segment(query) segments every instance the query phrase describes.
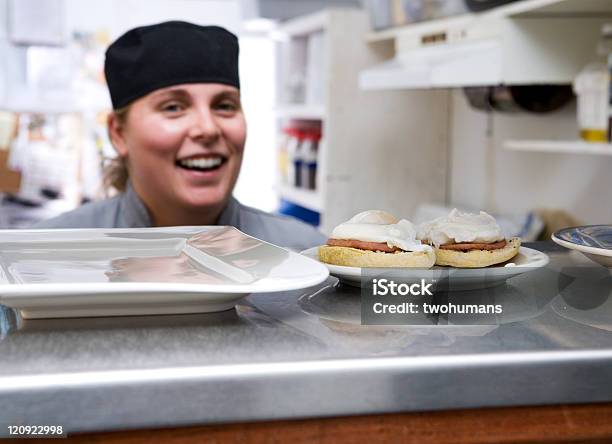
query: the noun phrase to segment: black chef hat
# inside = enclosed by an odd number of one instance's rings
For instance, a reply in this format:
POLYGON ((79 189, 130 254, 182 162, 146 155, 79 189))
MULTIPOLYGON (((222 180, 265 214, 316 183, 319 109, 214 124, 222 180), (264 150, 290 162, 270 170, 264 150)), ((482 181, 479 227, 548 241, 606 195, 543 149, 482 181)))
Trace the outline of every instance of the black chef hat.
POLYGON ((106 50, 105 73, 114 109, 122 108, 134 100, 160 88, 183 83, 218 83, 227 84, 239 88, 238 59, 239 47, 237 37, 223 28, 215 26, 201 26, 186 22, 171 21, 152 25, 135 28, 122 35, 106 50))

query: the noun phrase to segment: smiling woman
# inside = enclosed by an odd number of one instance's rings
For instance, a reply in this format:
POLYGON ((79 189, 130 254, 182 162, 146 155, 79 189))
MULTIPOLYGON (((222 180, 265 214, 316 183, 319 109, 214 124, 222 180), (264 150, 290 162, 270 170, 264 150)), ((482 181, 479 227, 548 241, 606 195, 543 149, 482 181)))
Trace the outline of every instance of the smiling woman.
POLYGON ((236 36, 221 27, 196 25, 184 22, 166 22, 159 24, 132 29, 115 41, 106 52, 105 71, 114 110, 108 117, 109 135, 118 157, 105 178, 121 193, 111 199, 86 205, 74 211, 38 225, 37 228, 96 228, 195 225, 232 225, 246 233, 281 246, 300 249, 323 243, 325 238, 315 229, 294 219, 269 214, 240 204, 232 195, 241 167, 246 137, 246 120, 242 109, 238 71, 238 42, 236 36))
POLYGON ((134 189, 147 206, 156 225, 187 225, 197 221, 200 226, 214 224, 225 206, 237 179, 241 164, 246 135, 246 123, 240 104, 240 95, 235 87, 222 84, 193 83, 168 87, 157 90, 134 102, 122 122, 111 113, 109 120, 109 128, 111 139, 120 157, 126 160, 130 178, 134 189))

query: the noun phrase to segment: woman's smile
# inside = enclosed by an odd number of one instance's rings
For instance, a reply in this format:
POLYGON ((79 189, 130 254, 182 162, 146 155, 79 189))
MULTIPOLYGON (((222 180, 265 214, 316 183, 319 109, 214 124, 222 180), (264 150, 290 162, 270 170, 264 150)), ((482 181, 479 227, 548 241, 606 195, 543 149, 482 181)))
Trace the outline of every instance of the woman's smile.
POLYGON ((214 154, 207 155, 199 155, 183 158, 176 160, 175 165, 180 172, 187 180, 202 184, 214 183, 218 182, 225 173, 225 169, 227 166, 227 156, 214 154))

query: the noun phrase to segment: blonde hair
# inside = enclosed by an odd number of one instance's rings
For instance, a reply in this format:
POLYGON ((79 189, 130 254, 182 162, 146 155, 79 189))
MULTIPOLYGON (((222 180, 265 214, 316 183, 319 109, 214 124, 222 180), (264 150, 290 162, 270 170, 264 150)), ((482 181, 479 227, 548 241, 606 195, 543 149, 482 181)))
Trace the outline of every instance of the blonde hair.
MULTIPOLYGON (((127 161, 124 157, 120 156, 113 158, 107 158, 106 161, 103 172, 103 185, 106 192, 108 193, 114 189, 119 192, 122 192, 126 190, 129 177, 129 173, 127 161)), ((112 112, 120 125, 125 125, 129 111, 130 105, 124 107, 113 111, 112 112)), ((112 142, 110 132, 110 128, 107 128, 109 140, 112 142)))

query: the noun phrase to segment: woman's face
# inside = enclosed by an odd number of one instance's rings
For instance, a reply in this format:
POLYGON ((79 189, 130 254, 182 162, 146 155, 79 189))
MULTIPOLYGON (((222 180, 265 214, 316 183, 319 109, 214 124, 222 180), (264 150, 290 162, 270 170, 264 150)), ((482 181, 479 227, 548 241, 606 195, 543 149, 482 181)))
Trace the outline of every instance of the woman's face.
POLYGON ((239 89, 228 85, 196 83, 173 86, 157 90, 133 102, 124 124, 113 131, 111 121, 111 134, 116 134, 113 141, 118 153, 127 159, 130 178, 137 192, 146 203, 155 208, 180 208, 185 210, 206 209, 224 204, 232 191, 238 176, 242 160, 246 134, 246 124, 241 105, 239 89))

